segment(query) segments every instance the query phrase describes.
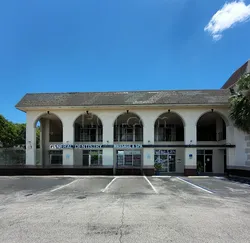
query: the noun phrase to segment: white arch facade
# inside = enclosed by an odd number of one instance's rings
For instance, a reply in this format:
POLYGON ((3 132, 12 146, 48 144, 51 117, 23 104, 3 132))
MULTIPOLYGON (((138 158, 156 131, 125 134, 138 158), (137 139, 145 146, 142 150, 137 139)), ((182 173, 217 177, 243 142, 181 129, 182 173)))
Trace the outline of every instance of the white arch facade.
MULTIPOLYGON (((85 143, 86 146, 95 145, 98 149, 98 146, 102 147, 102 166, 113 168, 117 165, 117 158, 116 149, 112 146, 116 145, 116 147, 132 145, 141 151, 142 168, 154 169, 155 150, 161 145, 155 143, 154 138, 154 130, 155 122, 159 116, 169 111, 177 114, 182 120, 184 127, 184 141, 180 142, 162 143, 162 150, 168 150, 169 149, 176 150, 176 164, 177 172, 181 173, 190 170, 196 170, 197 149, 196 145, 202 144, 202 142, 197 142, 197 131, 196 127, 198 119, 204 114, 212 109, 222 115, 224 119, 227 119, 227 141, 215 142, 215 145, 226 143, 234 144, 234 128, 228 116, 226 108, 217 109, 212 107, 211 109, 199 107, 181 108, 175 107, 169 108, 157 107, 153 107, 135 108, 136 107, 106 108, 107 109, 97 107, 85 109, 69 109, 65 110, 59 109, 50 109, 49 112, 54 114, 61 119, 63 126, 63 139, 62 144, 67 145, 74 145, 74 123, 76 119, 87 111, 95 115, 101 120, 103 128, 103 137, 102 142, 89 143, 85 143), (143 126, 143 141, 133 142, 122 142, 118 143, 114 141, 114 123, 119 116, 128 112, 132 114, 136 114, 140 119, 143 126)), ((26 165, 35 166, 35 150, 34 146, 35 136, 35 131, 34 124, 41 115, 48 111, 37 111, 27 111, 27 122, 26 143, 27 147, 26 156, 26 165)), ((63 167, 68 167, 81 166, 81 154, 76 156, 72 147, 66 146, 62 149, 63 163, 63 167)), ((228 163, 233 164, 235 160, 235 152, 234 148, 229 148, 228 163)), ((50 149, 51 142, 50 144, 46 144, 46 148, 50 149)))

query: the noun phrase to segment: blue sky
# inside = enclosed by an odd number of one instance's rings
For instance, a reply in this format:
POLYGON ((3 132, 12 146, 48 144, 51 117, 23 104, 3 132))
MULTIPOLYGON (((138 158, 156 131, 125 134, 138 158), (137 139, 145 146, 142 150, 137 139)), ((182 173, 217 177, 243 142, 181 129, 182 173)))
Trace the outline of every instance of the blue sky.
POLYGON ((0 93, 0 113, 10 120, 16 122, 25 122, 25 113, 16 110, 15 105, 27 92, 113 91, 118 90, 148 90, 171 89, 215 89, 220 88, 230 75, 240 66, 250 58, 250 51, 249 47, 250 39, 250 1, 228 1, 228 6, 224 0, 88 0, 45 0, 41 1, 23 0, 9 0, 0 2, 0 80, 1 84, 0 93))

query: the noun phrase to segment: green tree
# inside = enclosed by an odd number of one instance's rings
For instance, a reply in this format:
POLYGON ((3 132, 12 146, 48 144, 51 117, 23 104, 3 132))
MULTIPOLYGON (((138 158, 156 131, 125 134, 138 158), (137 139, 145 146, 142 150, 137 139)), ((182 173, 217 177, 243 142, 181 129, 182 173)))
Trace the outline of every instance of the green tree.
MULTIPOLYGON (((26 143, 26 124, 24 123, 14 123, 9 121, 2 115, 0 115, 0 142, 2 143, 3 147, 7 148, 20 145, 25 145, 26 143)), ((37 127, 36 130, 36 143, 37 147, 40 147, 40 127, 37 127)))
POLYGON ((22 123, 23 124, 17 124, 19 123, 15 124, 17 132, 17 135, 15 143, 17 145, 25 145, 26 141, 26 124, 22 123))
POLYGON ((1 115, 0 116, 0 140, 4 148, 5 147, 12 147, 15 145, 18 134, 17 136, 17 127, 11 122, 10 122, 1 115))
POLYGON ((231 88, 230 107, 230 117, 234 122, 235 126, 239 129, 247 133, 250 133, 250 74, 248 73, 243 75, 242 75, 237 84, 235 88, 236 89, 231 88))

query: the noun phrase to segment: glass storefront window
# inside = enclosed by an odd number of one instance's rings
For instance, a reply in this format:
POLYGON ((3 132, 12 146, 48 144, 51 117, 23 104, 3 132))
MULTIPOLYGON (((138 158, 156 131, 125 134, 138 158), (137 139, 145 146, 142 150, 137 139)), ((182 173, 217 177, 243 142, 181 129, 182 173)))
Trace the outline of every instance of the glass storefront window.
POLYGON ((124 155, 125 153, 124 161, 124 165, 127 166, 131 166, 133 163, 133 156, 132 151, 123 151, 125 152, 124 155))
POLYGON ((176 170, 176 150, 155 150, 154 162, 156 163, 160 163, 162 167, 161 171, 168 172, 175 172, 176 170))
POLYGON ((117 167, 122 166, 131 166, 140 167, 142 164, 142 158, 141 151, 139 150, 117 150, 116 154, 117 156, 117 167))
POLYGON ((85 166, 101 166, 102 164, 102 150, 83 150, 82 165, 85 166))

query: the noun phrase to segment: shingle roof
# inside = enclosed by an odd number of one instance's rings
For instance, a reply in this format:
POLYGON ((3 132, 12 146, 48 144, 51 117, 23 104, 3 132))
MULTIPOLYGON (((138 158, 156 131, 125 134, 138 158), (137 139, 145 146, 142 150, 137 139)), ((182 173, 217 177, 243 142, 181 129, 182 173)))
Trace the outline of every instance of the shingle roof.
POLYGON ((178 90, 156 91, 139 91, 117 92, 87 92, 65 93, 28 93, 20 100, 16 106, 17 108, 42 107, 49 107, 53 106, 57 107, 68 106, 102 106, 109 105, 113 106, 126 105, 153 105, 176 104, 227 104, 229 96, 230 95, 228 90, 219 89, 217 90, 178 90))
POLYGON ((233 73, 230 77, 221 88, 221 89, 225 89, 229 88, 235 84, 240 78, 243 74, 248 73, 250 73, 250 60, 249 60, 245 63, 233 73))

